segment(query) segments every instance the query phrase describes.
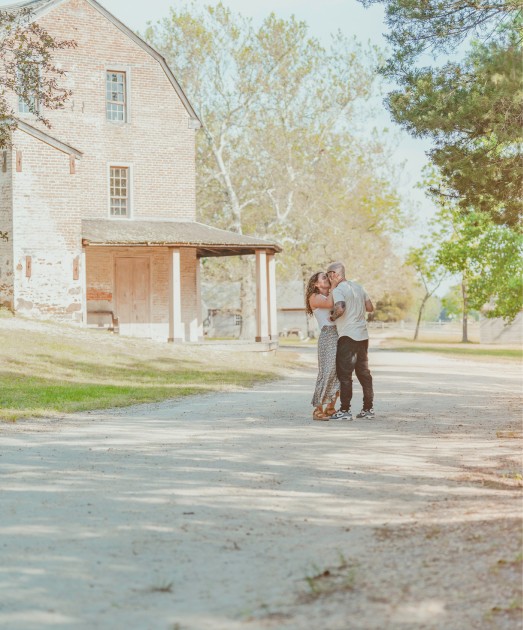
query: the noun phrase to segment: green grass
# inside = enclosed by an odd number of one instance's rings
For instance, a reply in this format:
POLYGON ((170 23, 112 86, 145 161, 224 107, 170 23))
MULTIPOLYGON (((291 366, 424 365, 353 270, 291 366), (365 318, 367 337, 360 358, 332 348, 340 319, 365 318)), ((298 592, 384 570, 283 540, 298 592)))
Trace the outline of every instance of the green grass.
POLYGON ((469 345, 457 343, 437 343, 409 342, 404 339, 391 338, 381 347, 385 350, 392 350, 398 352, 429 352, 441 354, 452 355, 459 357, 496 357, 508 359, 519 360, 523 359, 523 350, 516 348, 487 348, 473 344, 469 345))
POLYGON ((394 345, 383 349, 390 350, 394 350, 394 352, 436 352, 439 354, 448 354, 457 356, 478 357, 501 357, 507 359, 515 359, 520 360, 523 358, 523 354, 521 350, 496 348, 479 348, 472 346, 457 346, 452 347, 433 345, 417 345, 399 346, 394 345))
POLYGON ((14 420, 26 416, 44 416, 59 412, 63 413, 132 405, 142 403, 153 402, 222 389, 226 386, 237 386, 248 387, 259 381, 267 380, 271 375, 253 372, 247 375, 233 370, 221 370, 205 373, 203 384, 201 373, 198 378, 191 379, 187 373, 171 373, 172 382, 155 385, 144 378, 143 373, 135 379, 133 384, 121 385, 105 384, 97 382, 72 382, 67 380, 48 379, 33 377, 17 377, 5 372, 0 374, 0 419, 14 420))
POLYGON ((49 416, 65 413, 139 404, 227 389, 251 387, 255 383, 278 377, 281 360, 258 353, 215 352, 207 348, 194 348, 112 336, 104 332, 55 327, 50 327, 48 331, 0 330, 0 420, 15 420, 20 418, 49 416))
POLYGON ((295 336, 289 337, 279 337, 279 345, 286 346, 284 345, 293 346, 304 346, 317 345, 317 339, 313 338, 309 338, 301 340, 295 336))

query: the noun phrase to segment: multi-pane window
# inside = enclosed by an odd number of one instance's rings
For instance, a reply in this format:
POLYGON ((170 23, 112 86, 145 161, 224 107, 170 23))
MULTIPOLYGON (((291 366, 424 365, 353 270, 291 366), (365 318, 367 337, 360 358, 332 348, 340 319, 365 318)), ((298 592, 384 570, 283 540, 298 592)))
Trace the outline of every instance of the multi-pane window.
POLYGON ((111 167, 110 168, 110 212, 111 216, 129 216, 129 167, 111 167))
POLYGON ((126 122, 126 72, 107 71, 106 76, 106 115, 108 120, 126 122))
POLYGON ((40 75, 40 69, 38 64, 34 62, 30 62, 24 65, 23 73, 20 68, 17 73, 18 81, 18 89, 25 92, 27 96, 25 99, 20 94, 18 102, 18 109, 19 113, 30 113, 32 109, 38 111, 37 92, 39 87, 40 75))

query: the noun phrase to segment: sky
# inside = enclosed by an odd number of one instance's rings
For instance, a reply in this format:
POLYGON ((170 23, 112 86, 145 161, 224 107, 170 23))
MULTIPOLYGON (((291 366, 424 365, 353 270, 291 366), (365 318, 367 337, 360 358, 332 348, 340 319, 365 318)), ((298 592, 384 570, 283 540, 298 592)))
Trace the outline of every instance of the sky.
MULTIPOLYGON (((240 12, 258 22, 272 12, 282 17, 288 17, 292 15, 308 24, 312 34, 325 44, 329 42, 330 34, 340 29, 347 36, 355 36, 363 42, 369 41, 383 48, 386 47, 384 13, 382 5, 374 5, 366 10, 357 0, 222 0, 225 5, 235 12, 240 12)), ((417 222, 411 223, 402 238, 399 247, 406 247, 417 244, 420 236, 425 230, 426 222, 434 212, 434 207, 421 190, 415 188, 416 183, 420 180, 422 167, 428 162, 425 154, 431 145, 426 141, 412 138, 392 122, 386 109, 379 102, 375 122, 376 127, 381 128, 388 127, 394 138, 394 148, 393 159, 396 164, 405 163, 399 187, 406 208, 417 207, 416 214, 419 218, 417 222)), ((99 0, 104 7, 133 30, 143 32, 148 21, 154 22, 168 15, 169 6, 180 7, 186 4, 181 0, 149 0, 145 1, 115 0, 99 0)), ((0 0, 0 6, 10 4, 14 0, 0 0)), ((208 0, 196 0, 197 3, 208 4, 213 3, 208 0)))
MULTIPOLYGON (((285 19, 292 15, 308 24, 311 34, 327 45, 331 34, 339 29, 347 36, 355 36, 362 42, 368 41, 382 48, 386 48, 384 12, 382 5, 375 5, 366 9, 356 0, 222 0, 223 4, 233 10, 251 18, 256 22, 261 22, 271 11, 285 19)), ((426 141, 413 138, 392 121, 386 109, 379 102, 375 123, 377 128, 388 128, 394 139, 394 150, 393 159, 396 164, 405 164, 399 187, 406 209, 416 209, 418 221, 411 223, 399 243, 400 248, 418 244, 421 233, 426 232, 426 223, 435 211, 434 206, 415 185, 421 178, 422 167, 428 162, 426 154, 431 145, 426 141)), ((101 0, 102 4, 114 15, 134 30, 142 33, 148 21, 155 22, 168 15, 170 6, 181 7, 186 3, 182 0, 147 0, 147 2, 129 2, 129 0, 101 0)), ((196 0, 197 4, 213 4, 208 0, 196 0)))
MULTIPOLYGON (((308 24, 312 35, 318 38, 325 45, 329 44, 331 34, 339 30, 348 37, 355 36, 363 43, 369 42, 385 50, 387 46, 384 9, 381 4, 365 8, 356 0, 221 0, 223 4, 233 10, 260 23, 271 12, 282 18, 294 16, 308 24)), ((425 153, 432 147, 428 141, 413 138, 392 121, 386 108, 379 101, 376 114, 375 127, 382 129, 388 127, 394 149, 392 158, 395 163, 404 165, 398 186, 404 210, 409 211, 413 218, 395 243, 400 253, 405 254, 410 247, 419 246, 421 237, 428 232, 427 223, 436 211, 435 206, 416 185, 422 179, 422 169, 429 161, 425 153)), ((155 22, 168 15, 171 6, 180 8, 187 3, 183 0, 148 0, 144 2, 134 2, 127 0, 98 0, 111 13, 135 31, 143 32, 148 21, 155 22)), ((456 282, 452 277, 443 282, 435 293, 441 298, 456 282)), ((199 5, 216 4, 218 0, 194 0, 199 5)))

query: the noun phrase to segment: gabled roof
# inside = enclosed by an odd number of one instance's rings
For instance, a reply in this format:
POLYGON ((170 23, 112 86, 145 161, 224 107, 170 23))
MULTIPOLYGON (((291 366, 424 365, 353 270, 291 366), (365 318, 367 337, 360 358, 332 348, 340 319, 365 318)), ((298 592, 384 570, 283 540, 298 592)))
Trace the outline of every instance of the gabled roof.
MULTIPOLYGON (((84 0, 105 17, 115 26, 159 62, 167 77, 181 100, 189 115, 191 128, 199 128, 201 124, 196 113, 172 72, 168 66, 164 57, 129 28, 114 16, 95 0, 84 0)), ((25 9, 30 9, 32 14, 31 21, 36 21, 40 16, 45 14, 66 0, 24 0, 24 1, 0 7, 2 11, 16 12, 25 9)))
POLYGON ((273 242, 212 227, 198 222, 173 220, 85 219, 82 222, 82 242, 84 246, 153 246, 196 247, 200 257, 208 257, 252 254, 259 250, 264 250, 271 253, 282 252, 281 247, 273 242))

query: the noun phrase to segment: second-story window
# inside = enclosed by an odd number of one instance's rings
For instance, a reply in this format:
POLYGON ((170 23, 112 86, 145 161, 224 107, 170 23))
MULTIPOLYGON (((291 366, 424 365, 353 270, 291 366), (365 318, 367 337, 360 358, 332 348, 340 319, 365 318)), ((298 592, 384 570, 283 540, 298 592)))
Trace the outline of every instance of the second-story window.
POLYGON ((126 72, 108 71, 106 73, 106 114, 107 120, 115 121, 126 122, 126 110, 127 106, 126 89, 126 72))
POLYGON ((129 167, 111 166, 110 169, 110 215, 116 217, 120 216, 125 217, 129 216, 129 167))
POLYGON ((19 113, 25 113, 38 112, 39 106, 37 96, 40 79, 40 68, 37 62, 26 62, 23 67, 19 67, 17 72, 18 88, 19 93, 18 108, 19 113))

